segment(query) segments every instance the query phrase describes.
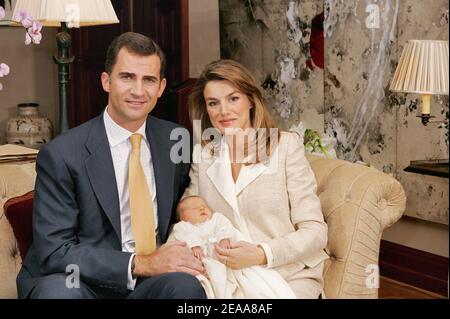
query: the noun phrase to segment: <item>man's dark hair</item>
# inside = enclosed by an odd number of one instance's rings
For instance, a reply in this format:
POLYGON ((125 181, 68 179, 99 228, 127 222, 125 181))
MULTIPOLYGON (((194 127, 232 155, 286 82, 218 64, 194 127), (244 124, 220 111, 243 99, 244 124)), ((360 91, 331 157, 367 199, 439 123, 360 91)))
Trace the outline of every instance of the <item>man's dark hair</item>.
POLYGON ((155 54, 160 58, 160 81, 164 78, 165 69, 166 65, 166 60, 165 56, 163 52, 160 48, 153 40, 146 36, 138 33, 130 32, 126 32, 115 38, 112 42, 108 48, 106 56, 105 65, 105 71, 109 74, 111 74, 113 67, 116 63, 118 54, 121 48, 125 48, 129 51, 135 54, 143 56, 147 56, 155 54))

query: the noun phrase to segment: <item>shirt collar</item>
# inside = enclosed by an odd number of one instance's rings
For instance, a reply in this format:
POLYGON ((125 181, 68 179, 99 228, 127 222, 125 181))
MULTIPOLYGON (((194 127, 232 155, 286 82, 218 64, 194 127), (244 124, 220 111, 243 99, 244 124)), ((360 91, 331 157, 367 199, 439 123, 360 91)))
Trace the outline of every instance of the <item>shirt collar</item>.
POLYGON ((143 124, 136 132, 131 132, 117 124, 109 115, 107 111, 108 109, 108 105, 104 111, 103 117, 106 131, 110 147, 113 147, 129 139, 130 136, 134 133, 140 133, 145 141, 147 141, 146 132, 146 120, 143 124))

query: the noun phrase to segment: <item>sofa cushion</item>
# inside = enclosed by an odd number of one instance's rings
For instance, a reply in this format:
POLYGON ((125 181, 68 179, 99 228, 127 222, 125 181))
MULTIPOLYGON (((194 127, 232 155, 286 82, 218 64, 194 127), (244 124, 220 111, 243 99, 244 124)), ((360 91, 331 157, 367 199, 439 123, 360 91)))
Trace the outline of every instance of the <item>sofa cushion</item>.
POLYGON ((31 191, 23 195, 9 199, 4 205, 4 212, 11 226, 19 248, 19 251, 23 261, 28 250, 32 243, 32 218, 34 195, 34 191, 31 191))

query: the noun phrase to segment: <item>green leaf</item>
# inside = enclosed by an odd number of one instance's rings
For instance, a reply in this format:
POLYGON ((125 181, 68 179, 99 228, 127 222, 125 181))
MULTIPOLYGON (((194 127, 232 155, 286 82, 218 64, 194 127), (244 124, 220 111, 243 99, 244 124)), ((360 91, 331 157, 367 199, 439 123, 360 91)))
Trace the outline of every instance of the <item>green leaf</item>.
POLYGON ((323 145, 322 139, 320 134, 318 132, 311 129, 306 129, 304 133, 304 142, 305 148, 310 149, 312 153, 313 152, 320 152, 326 155, 328 154, 328 147, 323 145))

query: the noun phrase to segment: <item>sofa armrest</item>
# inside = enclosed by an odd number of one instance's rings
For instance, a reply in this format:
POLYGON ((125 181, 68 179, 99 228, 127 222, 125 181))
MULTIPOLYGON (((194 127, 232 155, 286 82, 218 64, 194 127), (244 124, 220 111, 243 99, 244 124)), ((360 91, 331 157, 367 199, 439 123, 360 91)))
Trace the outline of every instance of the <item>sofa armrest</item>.
POLYGON ((397 221, 402 215, 405 209, 406 197, 402 186, 396 179, 376 169, 342 160, 323 158, 315 156, 307 156, 316 177, 318 185, 318 195, 321 201, 323 214, 328 226, 328 243, 327 247, 330 257, 325 266, 324 274, 325 280, 325 295, 329 298, 378 298, 378 261, 381 236, 384 229, 397 221))
POLYGON ((19 164, 0 164, 0 299, 9 298, 17 298, 16 283, 16 278, 17 274, 20 269, 22 261, 18 249, 18 245, 13 233, 11 226, 4 212, 4 204, 11 198, 22 195, 34 189, 35 179, 35 163, 19 164))

